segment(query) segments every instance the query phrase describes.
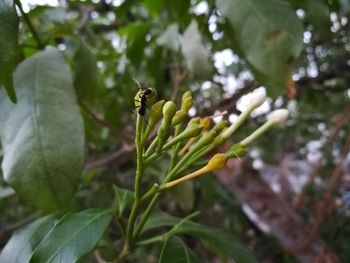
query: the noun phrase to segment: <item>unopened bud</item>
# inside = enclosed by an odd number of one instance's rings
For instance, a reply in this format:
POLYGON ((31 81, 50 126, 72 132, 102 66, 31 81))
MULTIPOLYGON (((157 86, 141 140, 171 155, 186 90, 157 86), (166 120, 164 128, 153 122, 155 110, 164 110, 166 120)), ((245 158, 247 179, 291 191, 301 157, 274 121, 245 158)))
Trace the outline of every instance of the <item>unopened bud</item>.
POLYGON ((201 119, 200 120, 200 124, 204 125, 203 126, 203 130, 208 130, 210 126, 211 122, 211 118, 210 117, 206 117, 201 119))
POLYGON ((184 122, 185 119, 187 115, 187 112, 181 109, 177 111, 174 116, 172 120, 172 126, 175 126, 183 122, 184 122))
POLYGON ((288 119, 289 111, 286 109, 279 109, 272 112, 267 116, 267 120, 272 122, 276 124, 282 124, 288 119))
POLYGON ((226 164, 229 158, 225 153, 220 153, 216 154, 211 158, 206 166, 208 167, 209 171, 212 171, 217 170, 223 168, 226 164))
POLYGON ((171 141, 164 145, 163 150, 166 150, 170 148, 175 144, 186 139, 191 138, 198 136, 201 132, 203 128, 203 126, 199 124, 192 124, 194 125, 187 126, 187 127, 183 132, 178 135, 173 139, 171 141))
POLYGON ((150 115, 148 123, 150 123, 149 124, 158 122, 161 119, 162 115, 162 110, 165 103, 165 100, 161 100, 152 105, 150 112, 150 115))
POLYGON ((216 124, 212 129, 213 130, 217 133, 219 133, 227 126, 228 122, 227 120, 222 120, 216 124))
POLYGON ((246 155, 248 151, 246 147, 239 143, 235 144, 226 152, 226 155, 230 157, 230 158, 241 157, 245 156, 246 155))
POLYGON ((192 95, 190 91, 188 91, 184 93, 182 97, 181 109, 185 111, 187 113, 192 106, 193 102, 192 95))
POLYGON ((169 119, 171 120, 175 114, 176 112, 176 105, 175 103, 171 101, 168 101, 164 104, 163 109, 163 115, 164 119, 169 119))
POLYGON ((266 99, 266 91, 263 89, 258 89, 254 90, 251 96, 250 103, 251 106, 252 104, 252 107, 256 108, 262 105, 266 99))

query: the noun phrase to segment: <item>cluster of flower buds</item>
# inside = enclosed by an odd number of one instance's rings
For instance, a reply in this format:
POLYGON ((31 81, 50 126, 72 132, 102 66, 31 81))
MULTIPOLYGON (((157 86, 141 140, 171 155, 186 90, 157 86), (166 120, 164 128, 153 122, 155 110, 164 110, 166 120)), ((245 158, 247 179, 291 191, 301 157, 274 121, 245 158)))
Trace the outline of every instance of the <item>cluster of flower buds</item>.
POLYGON ((172 157, 168 173, 161 184, 156 184, 152 191, 158 191, 169 188, 203 174, 223 168, 229 159, 244 156, 247 152, 247 146, 273 126, 284 123, 288 117, 288 110, 284 109, 279 109, 274 111, 267 116, 267 121, 246 138, 230 147, 226 152, 215 154, 198 169, 184 176, 178 177, 184 174, 194 165, 197 164, 205 156, 219 146, 227 142, 250 115, 252 111, 262 105, 266 98, 266 92, 260 89, 253 92, 249 105, 246 108, 230 126, 226 120, 219 121, 211 128, 212 118, 208 117, 203 118, 195 117, 187 121, 189 109, 192 107, 192 96, 190 92, 183 93, 180 109, 177 110, 176 104, 171 101, 164 102, 164 100, 154 103, 149 111, 148 124, 145 129, 137 131, 141 133, 142 155, 143 161, 145 168, 153 161, 166 152, 171 150, 172 157), (152 131, 159 122, 156 136, 150 144, 146 143, 152 131))

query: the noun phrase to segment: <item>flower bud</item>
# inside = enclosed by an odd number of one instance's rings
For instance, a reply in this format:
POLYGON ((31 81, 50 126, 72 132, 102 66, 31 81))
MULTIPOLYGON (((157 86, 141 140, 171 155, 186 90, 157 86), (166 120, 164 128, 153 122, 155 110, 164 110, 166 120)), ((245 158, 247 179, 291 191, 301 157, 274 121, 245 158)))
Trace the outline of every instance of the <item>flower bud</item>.
POLYGON ((159 121, 161 119, 162 115, 162 110, 165 103, 165 100, 161 100, 152 105, 150 112, 150 116, 148 122, 151 126, 151 123, 155 123, 159 121))
POLYGON ((181 109, 177 111, 174 116, 172 120, 172 126, 175 126, 183 122, 185 119, 187 115, 187 112, 181 109))
POLYGON ((287 120, 289 113, 290 112, 286 109, 279 109, 272 112, 267 116, 267 120, 272 122, 276 124, 282 124, 287 120))
POLYGON ((242 157, 246 155, 248 151, 246 147, 239 143, 235 144, 226 152, 226 154, 229 158, 242 157))
POLYGON ((192 106, 193 102, 192 95, 190 91, 188 91, 184 93, 182 97, 181 109, 185 111, 187 113, 192 106))
POLYGON ((175 103, 171 101, 168 101, 164 104, 163 109, 163 115, 164 119, 169 119, 171 120, 175 114, 176 112, 176 105, 175 103))
POLYGON ((211 158, 206 166, 207 166, 209 171, 212 171, 217 170, 223 168, 226 164, 229 158, 225 153, 217 153, 211 158))
POLYGON ((217 133, 219 133, 227 126, 228 122, 227 120, 222 120, 216 124, 212 129, 213 130, 217 133))
POLYGON ((266 99, 266 91, 263 89, 255 89, 252 94, 250 99, 250 103, 249 103, 252 107, 256 108, 262 105, 266 99))
POLYGON ((211 122, 211 119, 208 117, 204 117, 206 118, 201 118, 200 120, 200 124, 204 125, 203 126, 203 130, 208 130, 210 126, 211 122))
POLYGON ((199 124, 192 124, 194 125, 187 126, 187 128, 173 139, 171 141, 164 145, 163 150, 167 150, 168 149, 179 142, 185 139, 186 139, 198 136, 201 132, 203 128, 203 126, 199 124))
POLYGON ((214 141, 215 138, 217 134, 215 131, 210 131, 206 133, 205 133, 194 146, 193 148, 194 150, 195 151, 209 144, 214 141))

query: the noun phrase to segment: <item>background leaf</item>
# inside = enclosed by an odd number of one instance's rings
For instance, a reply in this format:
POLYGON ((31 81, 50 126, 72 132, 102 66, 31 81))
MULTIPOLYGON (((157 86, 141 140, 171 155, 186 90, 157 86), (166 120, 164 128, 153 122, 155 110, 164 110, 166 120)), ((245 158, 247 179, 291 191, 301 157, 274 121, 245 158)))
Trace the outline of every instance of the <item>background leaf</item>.
POLYGON ((254 74, 257 80, 267 87, 271 95, 275 96, 281 93, 286 87, 288 74, 290 74, 290 62, 300 54, 303 47, 303 30, 302 25, 295 13, 285 1, 275 0, 268 0, 264 1, 256 0, 234 0, 230 1, 222 0, 216 0, 217 7, 228 20, 233 28, 234 32, 232 39, 234 43, 234 49, 244 57, 254 74))
POLYGON ((54 216, 47 216, 37 220, 21 229, 15 232, 2 251, 0 255, 0 262, 13 263, 28 263, 31 255, 36 246, 38 245, 48 232, 54 223, 54 216))
POLYGON ((22 62, 14 74, 16 91, 18 95, 18 104, 12 104, 0 91, 0 132, 2 145, 4 149, 4 155, 2 166, 5 180, 9 183, 22 198, 47 211, 51 211, 67 205, 76 191, 81 174, 84 154, 84 136, 83 125, 72 84, 71 74, 61 54, 56 49, 50 48, 22 62))
POLYGON ((38 246, 36 247, 30 260, 31 263, 54 262, 60 263, 61 262, 76 262, 83 256, 92 250, 101 238, 112 217, 112 214, 110 210, 95 209, 89 209, 78 213, 66 215, 61 221, 56 224, 38 246))
POLYGON ((0 51, 0 87, 4 86, 6 90, 8 95, 14 103, 16 100, 16 96, 13 84, 13 72, 16 66, 17 62, 19 58, 18 37, 18 19, 16 11, 13 0, 0 0, 0 51))
POLYGON ((169 237, 165 242, 162 249, 158 263, 163 263, 197 263, 201 262, 191 249, 187 247, 187 246, 180 238, 174 237, 169 237))
POLYGON ((197 77, 204 79, 210 78, 213 72, 213 68, 211 63, 209 61, 209 56, 207 50, 203 44, 201 35, 199 31, 197 21, 193 20, 184 33, 182 43, 182 52, 185 58, 188 69, 197 77))
POLYGON ((101 83, 100 84, 99 74, 97 66, 97 61, 93 51, 91 47, 86 43, 84 39, 81 39, 79 47, 74 57, 74 86, 76 90, 77 94, 79 100, 93 101, 99 88, 101 83))

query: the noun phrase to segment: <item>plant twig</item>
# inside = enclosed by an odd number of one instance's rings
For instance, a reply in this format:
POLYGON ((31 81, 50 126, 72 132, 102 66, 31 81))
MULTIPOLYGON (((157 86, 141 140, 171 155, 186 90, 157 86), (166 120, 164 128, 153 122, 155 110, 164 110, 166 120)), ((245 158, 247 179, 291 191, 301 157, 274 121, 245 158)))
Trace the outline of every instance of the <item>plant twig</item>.
POLYGON ((32 34, 33 37, 37 43, 39 49, 43 50, 45 47, 45 45, 39 36, 39 35, 36 31, 32 23, 27 15, 24 11, 21 3, 20 0, 15 0, 15 2, 18 8, 19 9, 24 21, 27 25, 32 34))

